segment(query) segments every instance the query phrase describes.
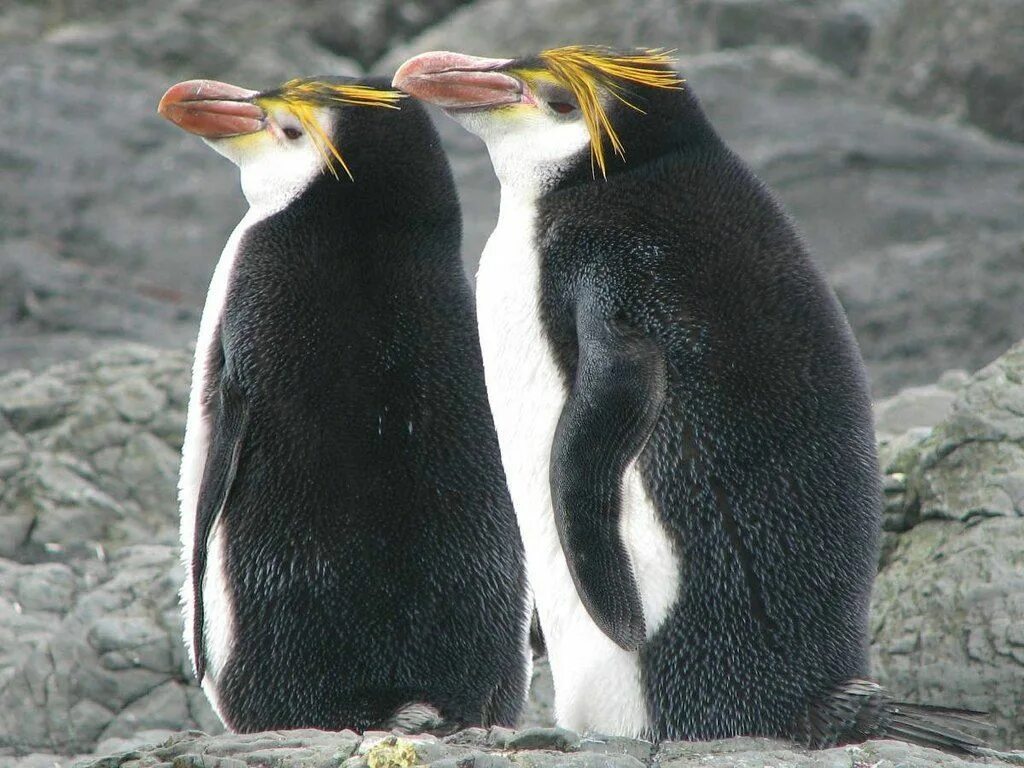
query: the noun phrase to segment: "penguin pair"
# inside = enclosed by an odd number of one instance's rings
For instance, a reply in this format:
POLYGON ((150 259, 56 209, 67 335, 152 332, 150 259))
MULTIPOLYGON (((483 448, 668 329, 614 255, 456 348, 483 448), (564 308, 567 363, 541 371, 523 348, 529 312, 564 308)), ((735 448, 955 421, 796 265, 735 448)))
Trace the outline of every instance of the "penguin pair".
POLYGON ((777 200, 720 138, 664 53, 571 46, 520 59, 487 59, 449 52, 422 53, 400 66, 392 85, 439 107, 486 142, 501 189, 500 217, 481 258, 477 282, 477 310, 488 394, 554 680, 557 722, 575 730, 648 738, 702 740, 749 734, 790 738, 817 748, 887 736, 956 752, 971 752, 979 743, 962 730, 978 713, 899 703, 869 677, 867 609, 880 546, 880 490, 867 377, 857 346, 839 303, 777 200))
POLYGON ((523 553, 486 397, 472 296, 460 259, 461 217, 452 177, 434 129, 422 108, 381 81, 321 78, 293 81, 260 94, 217 81, 190 81, 173 86, 160 101, 159 112, 237 164, 249 210, 230 236, 214 272, 199 330, 180 477, 185 641, 197 678, 225 725, 238 732, 287 728, 444 730, 473 725, 514 725, 530 680, 529 625, 533 607, 527 593, 523 553))

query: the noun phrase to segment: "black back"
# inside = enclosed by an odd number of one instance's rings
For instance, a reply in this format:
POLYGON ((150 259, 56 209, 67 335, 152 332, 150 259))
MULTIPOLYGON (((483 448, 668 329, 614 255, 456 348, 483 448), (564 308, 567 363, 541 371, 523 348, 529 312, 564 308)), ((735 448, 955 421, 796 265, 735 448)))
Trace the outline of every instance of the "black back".
MULTIPOLYGON (((221 514, 235 618, 235 651, 216 681, 221 713, 236 731, 305 727, 361 730, 384 727, 399 707, 425 701, 453 724, 513 724, 525 695, 526 590, 522 550, 486 397, 472 297, 460 260, 461 220, 455 188, 436 133, 421 106, 407 99, 400 110, 338 107, 334 139, 355 177, 322 175, 287 207, 251 228, 241 244, 217 341, 211 351, 211 421, 242 433, 236 443, 237 468, 221 514)), ((204 486, 219 472, 208 465, 204 486)))
MULTIPOLYGON (((792 736, 794 721, 835 685, 868 672, 867 614, 880 533, 880 493, 867 380, 858 349, 839 303, 774 197, 714 133, 690 89, 677 91, 636 90, 632 97, 646 115, 612 102, 609 114, 627 151, 625 163, 608 151, 608 180, 594 179, 588 152, 573 159, 539 203, 537 245, 542 255, 542 309, 549 340, 568 386, 582 386, 580 331, 585 320, 584 338, 609 337, 608 350, 624 349, 615 368, 607 361, 594 370, 649 371, 650 391, 662 393, 661 410, 648 433, 641 429, 638 463, 647 491, 671 537, 681 564, 679 599, 658 631, 639 647, 653 739, 711 739, 743 734, 792 736), (660 360, 644 367, 650 351, 628 339, 652 340, 660 360)), ((640 385, 631 380, 616 384, 606 419, 613 420, 640 385)), ((600 430, 592 412, 580 416, 564 412, 559 435, 578 429, 600 430)), ((598 595, 611 612, 631 602, 628 594, 598 595)), ((627 648, 637 633, 627 626, 618 642, 627 648)), ((616 423, 605 431, 619 435, 628 427, 616 423)))

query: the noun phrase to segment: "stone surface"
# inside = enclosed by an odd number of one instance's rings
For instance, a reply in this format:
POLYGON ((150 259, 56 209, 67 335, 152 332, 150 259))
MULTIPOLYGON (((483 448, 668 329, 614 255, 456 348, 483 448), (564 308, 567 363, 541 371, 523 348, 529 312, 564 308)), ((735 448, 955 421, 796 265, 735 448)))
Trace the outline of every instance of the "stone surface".
MULTIPOLYGON (((235 167, 155 115, 155 104, 166 87, 180 78, 208 76, 262 88, 305 73, 389 72, 408 53, 444 46, 492 55, 521 53, 564 42, 664 45, 681 50, 683 70, 726 139, 773 185, 805 231, 814 252, 839 286, 872 371, 876 394, 885 396, 908 384, 927 384, 947 368, 975 369, 1020 334, 1020 252, 988 236, 1021 231, 1023 149, 991 141, 948 120, 912 119, 886 103, 989 125, 979 115, 1014 109, 1019 94, 1019 0, 899 0, 704 0, 626 4, 605 0, 386 0, 303 0, 294 13, 233 0, 212 5, 195 0, 77 0, 58 3, 16 0, 0 14, 0 85, 7 103, 0 115, 0 177, 9 193, 0 198, 0 368, 44 367, 127 339, 180 349, 193 340, 206 286, 218 253, 243 209, 235 167), (944 85, 920 87, 924 101, 895 92, 919 81, 944 85), (932 92, 943 94, 939 111, 925 109, 932 92), (976 106, 949 107, 969 98, 976 106), (941 279, 948 264, 955 279, 941 279)), ((471 273, 496 216, 498 192, 481 142, 443 118, 439 122, 465 204, 465 263, 471 273)))
POLYGON ((484 730, 469 737, 459 733, 440 741, 430 736, 398 737, 377 734, 360 737, 350 732, 333 734, 310 730, 210 737, 202 734, 179 734, 156 746, 138 748, 95 761, 78 763, 81 768, 154 768, 161 765, 176 768, 241 768, 245 766, 310 768, 342 765, 346 768, 409 768, 415 764, 443 768, 587 768, 763 768, 767 766, 792 768, 923 768, 934 766, 973 768, 977 766, 1006 764, 994 758, 962 759, 910 745, 885 741, 871 741, 859 746, 810 752, 782 742, 746 738, 700 743, 663 743, 653 750, 644 742, 627 739, 616 740, 615 747, 601 753, 580 748, 579 736, 570 733, 574 745, 567 749, 548 749, 541 746, 523 750, 497 748, 484 730))
POLYGON ((973 371, 989 363, 1016 341, 1024 325, 1024 236, 1024 232, 957 234, 910 244, 883 247, 836 266, 831 279, 849 316, 868 361, 875 392, 891 392, 907 381, 930 382, 955 365, 973 371), (938 286, 956 286, 950 293, 938 286))
MULTIPOLYGON (((908 439, 882 442, 881 461, 887 476, 887 529, 886 546, 872 601, 872 652, 875 676, 899 696, 913 701, 987 710, 995 727, 990 737, 994 744, 1024 748, 1020 705, 1024 682, 1024 521, 1024 344, 1020 344, 960 385, 950 413, 931 428, 924 426, 908 439)), ((946 385, 956 387, 956 376, 946 385)))
POLYGON ((181 577, 178 561, 175 486, 188 383, 189 355, 122 345, 81 362, 55 366, 39 377, 22 372, 0 378, 0 466, 6 467, 0 501, 0 589, 0 755, 30 751, 70 754, 91 751, 98 743, 128 744, 141 732, 170 732, 186 727, 219 728, 207 702, 187 680, 176 593, 181 577))
POLYGON ((877 28, 864 64, 866 88, 899 104, 932 115, 959 118, 995 135, 1018 141, 1024 141, 1024 35, 1024 0, 900 0, 877 28))
MULTIPOLYGON (((725 138, 773 186, 799 223, 849 311, 879 395, 897 394, 876 409, 886 493, 885 542, 872 624, 875 673, 898 694, 909 699, 993 710, 996 745, 1024 747, 1019 700, 1024 690, 1022 476, 1020 347, 971 379, 942 371, 982 367, 1021 336, 1024 280, 1022 105, 1022 0, 652 0, 639 5, 602 0, 304 0, 290 13, 270 4, 189 0, 13 0, 0 12, 0 182, 0 372, 32 368, 0 377, 0 768, 68 765, 71 754, 109 754, 164 740, 180 729, 221 730, 203 695, 190 681, 179 633, 175 482, 188 380, 188 355, 213 262, 244 207, 233 166, 154 115, 159 95, 175 80, 206 76, 261 88, 304 73, 388 72, 408 54, 444 46, 485 55, 513 55, 568 42, 661 45, 680 49, 682 69, 725 138), (117 346, 127 340, 174 350, 117 346)), ((466 738, 465 752, 450 752, 456 742, 422 742, 416 754, 447 765, 816 765, 871 766, 942 764, 950 759, 893 743, 811 755, 749 740, 674 746, 584 737, 572 753, 532 749, 499 754, 517 734, 496 729, 466 738)), ((328 755, 330 736, 174 737, 164 753, 138 753, 144 765, 360 764, 377 740, 349 739, 328 755)), ((448 119, 438 118, 464 203, 466 265, 471 272, 497 214, 497 190, 483 145, 448 119)), ((553 724, 551 676, 540 659, 523 727, 553 724)))
MULTIPOLYGON (((0 378, 0 472, 6 472, 0 503, 0 542, 6 548, 0 561, 0 754, 29 767, 49 756, 116 752, 188 727, 219 732, 220 725, 201 692, 191 683, 183 648, 176 593, 181 577, 176 538, 175 466, 182 433, 190 357, 133 346, 114 348, 79 363, 56 366, 40 374, 19 372, 0 378)), ((931 386, 908 389, 877 407, 887 492, 886 547, 873 601, 872 646, 876 676, 899 696, 914 701, 989 710, 995 725, 991 743, 1003 747, 1024 747, 1018 704, 1024 680, 1024 444, 1024 343, 973 376, 953 371, 931 386)), ((581 738, 553 728, 551 675, 543 658, 536 662, 532 695, 518 734, 502 729, 458 734, 465 744, 511 752, 474 758, 488 764, 561 765, 550 750, 572 754, 571 764, 633 766, 651 764, 651 745, 619 739, 581 738)), ((684 744, 671 753, 673 762, 704 754, 684 744)), ((826 753, 789 757, 795 765, 818 765, 826 753)), ((776 757, 775 747, 757 752, 728 741, 729 749, 776 757)), ((430 760, 466 757, 438 752, 430 760)), ((919 759, 910 751, 899 759, 919 759)))

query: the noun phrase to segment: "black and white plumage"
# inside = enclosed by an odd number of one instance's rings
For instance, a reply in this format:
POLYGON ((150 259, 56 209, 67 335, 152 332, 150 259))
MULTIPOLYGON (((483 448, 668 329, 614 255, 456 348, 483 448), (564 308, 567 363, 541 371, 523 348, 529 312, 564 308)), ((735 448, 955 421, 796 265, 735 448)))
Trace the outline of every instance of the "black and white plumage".
POLYGON ((558 722, 570 728, 661 739, 713 739, 743 734, 791 737, 819 746, 887 735, 951 749, 970 749, 967 735, 950 736, 939 710, 905 707, 896 718, 888 695, 860 685, 869 672, 867 614, 880 536, 880 490, 868 386, 860 354, 840 305, 777 200, 715 133, 690 88, 684 87, 664 54, 569 47, 522 59, 485 59, 447 52, 424 53, 401 65, 393 84, 441 107, 485 141, 502 188, 499 221, 482 255, 477 283, 478 313, 488 390, 554 680, 558 722))
POLYGON ((165 95, 160 111, 238 164, 250 209, 226 244, 211 283, 199 334, 180 479, 186 643, 204 689, 227 726, 236 731, 307 727, 330 729, 448 728, 469 725, 514 724, 529 685, 529 616, 522 550, 486 399, 472 297, 460 260, 461 219, 454 185, 436 134, 423 109, 410 100, 393 109, 395 95, 378 82, 321 77, 260 94, 207 80, 178 84, 165 95))

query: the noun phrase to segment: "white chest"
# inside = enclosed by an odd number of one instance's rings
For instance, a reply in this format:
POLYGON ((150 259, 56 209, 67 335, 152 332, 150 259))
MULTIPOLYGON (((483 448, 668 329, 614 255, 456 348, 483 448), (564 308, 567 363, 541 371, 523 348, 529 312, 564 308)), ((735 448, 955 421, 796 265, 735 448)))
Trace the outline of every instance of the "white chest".
MULTIPOLYGON (((506 474, 525 546, 528 572, 548 648, 554 682, 558 724, 577 730, 636 736, 647 730, 646 703, 641 687, 637 654, 624 652, 596 627, 577 595, 558 537, 550 493, 549 463, 555 430, 568 394, 545 336, 540 313, 540 261, 534 247, 534 205, 504 195, 498 223, 483 253, 477 279, 477 305, 486 380, 506 474)), ((635 468, 630 468, 624 481, 622 533, 640 583, 649 632, 657 627, 675 598, 679 566, 635 468)))
MULTIPOLYGON (((234 230, 223 250, 211 280, 197 338, 179 481, 181 559, 186 572, 181 591, 181 602, 184 619, 184 640, 194 669, 195 651, 192 631, 196 597, 193 590, 192 564, 198 500, 212 434, 211 417, 204 409, 203 394, 207 389, 209 356, 225 309, 232 272, 239 257, 239 247, 246 232, 256 223, 268 215, 266 210, 251 209, 234 230)), ((229 659, 234 640, 233 605, 225 565, 223 532, 216 523, 208 540, 207 559, 202 598, 204 606, 204 638, 208 671, 203 682, 204 691, 220 715, 215 681, 229 659)))

